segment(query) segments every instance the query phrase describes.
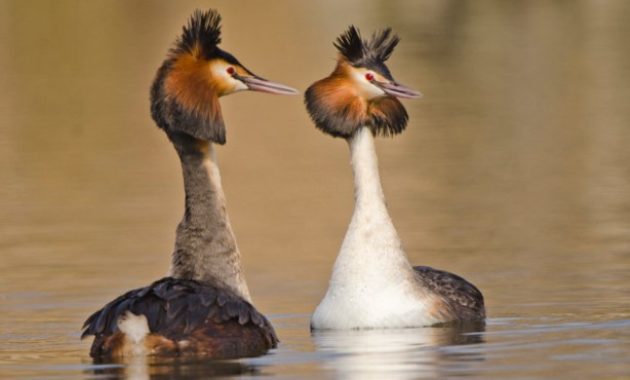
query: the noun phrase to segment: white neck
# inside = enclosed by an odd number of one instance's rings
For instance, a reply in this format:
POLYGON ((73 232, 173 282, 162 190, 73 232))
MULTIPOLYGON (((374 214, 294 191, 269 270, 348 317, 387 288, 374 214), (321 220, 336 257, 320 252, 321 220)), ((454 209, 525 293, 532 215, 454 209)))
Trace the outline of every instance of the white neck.
POLYGON ((411 271, 411 267, 404 252, 398 235, 387 210, 379 173, 373 135, 369 128, 363 127, 355 133, 349 142, 355 187, 355 210, 335 265, 332 281, 337 283, 344 282, 352 282, 352 286, 356 286, 360 282, 370 283, 374 286, 379 286, 379 279, 387 282, 392 277, 398 277, 411 271))
POLYGON ((440 321, 434 318, 432 300, 418 284, 417 277, 404 252, 399 238, 387 210, 379 176, 373 136, 369 128, 363 127, 355 133, 349 141, 355 185, 355 207, 351 222, 334 266, 332 275, 327 293, 316 309, 310 322, 313 329, 398 328, 416 326, 428 326, 440 321))
POLYGON ((374 139, 370 130, 364 127, 357 131, 353 137, 348 142, 351 153, 351 163, 354 176, 355 198, 355 211, 353 217, 353 222, 359 217, 376 216, 391 223, 385 204, 385 200, 379 174, 377 156, 375 150, 374 139))

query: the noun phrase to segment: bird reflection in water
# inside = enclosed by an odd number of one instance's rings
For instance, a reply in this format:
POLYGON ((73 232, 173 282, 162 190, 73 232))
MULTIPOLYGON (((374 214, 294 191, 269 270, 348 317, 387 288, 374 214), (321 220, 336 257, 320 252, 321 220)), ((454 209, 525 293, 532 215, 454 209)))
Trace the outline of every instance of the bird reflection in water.
POLYGON ((458 350, 456 346, 482 344, 486 324, 482 322, 463 325, 426 328, 400 329, 346 330, 312 330, 313 341, 320 353, 326 354, 328 358, 325 362, 326 369, 334 371, 337 377, 347 379, 397 379, 442 378, 453 374, 443 372, 444 364, 456 360, 464 372, 467 366, 484 360, 483 354, 476 350, 458 350))
POLYGON ((260 368, 255 365, 248 364, 235 360, 216 360, 175 357, 158 357, 135 356, 115 364, 110 362, 94 365, 89 372, 92 375, 109 379, 145 380, 178 379, 222 378, 228 376, 255 376, 261 374, 260 368))

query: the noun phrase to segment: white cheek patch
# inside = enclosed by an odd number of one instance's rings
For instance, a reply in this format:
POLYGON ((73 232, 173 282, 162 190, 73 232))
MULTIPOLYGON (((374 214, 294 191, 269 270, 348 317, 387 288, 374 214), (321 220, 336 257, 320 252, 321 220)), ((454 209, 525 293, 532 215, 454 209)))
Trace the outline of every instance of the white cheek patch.
POLYGON ((355 83, 361 95, 365 98, 369 100, 377 97, 381 97, 387 95, 382 89, 368 81, 365 77, 367 71, 361 70, 353 70, 351 74, 351 78, 355 83))
POLYGON ((222 83, 224 87, 228 89, 227 93, 225 95, 235 92, 240 91, 247 90, 248 88, 244 83, 234 78, 227 72, 228 68, 233 66, 225 62, 216 62, 210 65, 210 70, 213 79, 222 83))
POLYGON ((248 90, 248 87, 242 82, 233 78, 229 78, 235 83, 233 92, 248 90))
POLYGON ((227 72, 229 65, 225 63, 221 62, 215 62, 210 65, 211 77, 221 80, 225 80, 230 76, 227 72))

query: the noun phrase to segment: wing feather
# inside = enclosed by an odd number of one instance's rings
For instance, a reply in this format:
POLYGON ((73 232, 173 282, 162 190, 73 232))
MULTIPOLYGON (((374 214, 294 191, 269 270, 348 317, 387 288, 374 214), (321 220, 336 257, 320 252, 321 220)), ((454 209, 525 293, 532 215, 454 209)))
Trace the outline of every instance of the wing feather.
POLYGON ((452 273, 424 266, 416 266, 414 269, 417 275, 418 280, 426 287, 441 297, 448 305, 454 309, 456 315, 460 316, 464 320, 480 320, 485 318, 485 312, 484 299, 482 293, 474 285, 463 278, 452 273))
POLYGON ((173 341, 184 339, 195 331, 211 329, 213 323, 221 331, 220 325, 234 322, 244 326, 251 325, 263 330, 267 339, 271 342, 273 348, 278 342, 270 322, 249 303, 233 293, 212 285, 204 284, 195 281, 166 277, 146 287, 130 291, 112 301, 90 316, 84 324, 82 338, 92 334, 97 337, 112 336, 118 332, 118 319, 129 311, 137 315, 143 315, 147 318, 150 333, 161 335, 173 341))

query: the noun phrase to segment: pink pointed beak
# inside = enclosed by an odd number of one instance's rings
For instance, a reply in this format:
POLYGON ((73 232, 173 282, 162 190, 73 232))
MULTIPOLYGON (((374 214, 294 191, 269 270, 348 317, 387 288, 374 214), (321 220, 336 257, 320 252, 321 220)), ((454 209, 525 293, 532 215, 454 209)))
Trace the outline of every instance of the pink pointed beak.
POLYGON ((255 76, 239 76, 236 78, 241 81, 247 86, 249 90, 269 93, 283 95, 297 95, 298 91, 295 89, 284 85, 279 83, 274 82, 255 76))
POLYGON ((382 89, 386 94, 399 98, 403 98, 407 99, 418 98, 422 97, 422 93, 396 82, 387 82, 373 81, 374 84, 382 89))

